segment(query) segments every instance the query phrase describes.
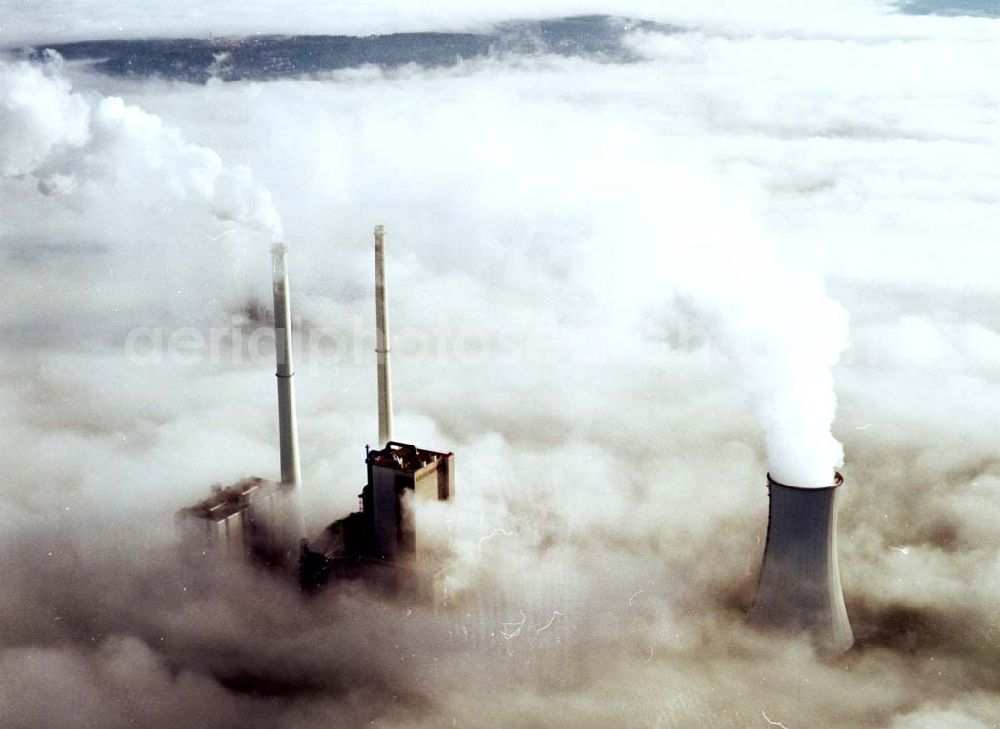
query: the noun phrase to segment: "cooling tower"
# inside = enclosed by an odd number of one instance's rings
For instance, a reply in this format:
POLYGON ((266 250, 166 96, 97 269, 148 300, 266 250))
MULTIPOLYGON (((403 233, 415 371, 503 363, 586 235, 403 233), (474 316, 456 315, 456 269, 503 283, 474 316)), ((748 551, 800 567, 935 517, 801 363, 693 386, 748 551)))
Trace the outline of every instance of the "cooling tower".
POLYGON ((854 639, 843 598, 837 555, 837 498, 844 478, 837 472, 833 486, 818 488, 803 488, 784 485, 768 477, 769 499, 769 518, 766 543, 758 587, 749 615, 750 622, 757 626, 808 634, 818 652, 828 655, 844 652, 852 646, 854 639))

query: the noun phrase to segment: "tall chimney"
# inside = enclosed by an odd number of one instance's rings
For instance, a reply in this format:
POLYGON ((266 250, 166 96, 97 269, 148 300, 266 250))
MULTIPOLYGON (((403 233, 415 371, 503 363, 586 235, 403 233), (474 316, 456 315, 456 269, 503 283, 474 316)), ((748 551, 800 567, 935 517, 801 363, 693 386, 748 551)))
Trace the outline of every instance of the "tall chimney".
POLYGON ((385 235, 384 226, 378 224, 374 230, 375 245, 376 289, 375 293, 377 340, 376 347, 377 359, 379 448, 384 447, 392 438, 392 400, 390 366, 390 354, 386 299, 385 257, 385 235))
POLYGON ((290 528, 301 537, 304 530, 301 521, 301 514, 296 513, 294 502, 297 498, 301 480, 293 377, 294 371, 292 358, 290 297, 287 268, 287 244, 277 242, 272 248, 273 279, 274 323, 276 346, 276 370, 279 417, 279 434, 281 473, 281 483, 290 501, 291 512, 288 519, 290 528))
POLYGON ((844 477, 837 472, 832 486, 816 488, 793 487, 777 482, 768 475, 769 501, 769 518, 766 543, 758 587, 749 615, 749 622, 757 626, 807 634, 820 654, 830 655, 842 653, 853 645, 854 639, 843 597, 837 555, 837 499, 844 477))

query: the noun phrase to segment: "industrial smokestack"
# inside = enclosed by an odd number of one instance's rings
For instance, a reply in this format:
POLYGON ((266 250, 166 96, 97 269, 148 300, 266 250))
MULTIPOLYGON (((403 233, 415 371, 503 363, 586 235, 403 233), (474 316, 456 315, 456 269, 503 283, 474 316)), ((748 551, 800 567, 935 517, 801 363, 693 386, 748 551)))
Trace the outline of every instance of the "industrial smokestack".
POLYGON ((768 477, 769 499, 769 520, 763 562, 757 591, 749 615, 751 624, 793 632, 804 632, 810 637, 818 652, 828 655, 842 653, 853 645, 854 639, 843 598, 837 555, 837 497, 844 478, 836 472, 833 486, 817 488, 803 488, 784 485, 768 477))
POLYGON ((294 372, 292 357, 290 297, 287 268, 287 244, 277 243, 272 248, 273 276, 274 324, 276 344, 276 372, 278 396, 281 485, 286 493, 287 509, 287 523, 296 540, 305 534, 301 515, 296 504, 301 481, 293 378, 294 372))
POLYGON ((374 230, 375 246, 376 288, 375 292, 377 341, 376 345, 378 389, 378 410, 379 448, 383 447, 392 440, 392 404, 389 337, 388 330, 386 296, 385 258, 384 254, 385 238, 384 226, 377 225, 374 230))

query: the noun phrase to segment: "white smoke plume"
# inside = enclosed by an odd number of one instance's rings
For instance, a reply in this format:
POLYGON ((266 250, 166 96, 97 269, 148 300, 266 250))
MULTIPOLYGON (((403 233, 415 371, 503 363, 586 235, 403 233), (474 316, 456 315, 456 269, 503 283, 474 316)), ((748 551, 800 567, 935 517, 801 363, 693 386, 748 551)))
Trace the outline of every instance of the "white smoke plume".
MULTIPOLYGON (((5 168, 0 180, 0 406, 0 724, 6 729, 199 726, 249 728, 504 726, 996 728, 1000 709, 997 638, 1000 379, 995 231, 1000 229, 1000 87, 990 78, 1000 37, 998 20, 901 15, 883 2, 680 2, 649 8, 682 31, 634 38, 644 60, 629 64, 547 56, 471 61, 449 69, 356 69, 309 78, 199 85, 107 76, 68 63, 59 71, 9 64, 1 103, 5 168), (181 162, 151 162, 126 139, 94 146, 100 99, 116 97, 106 124, 175 149, 133 107, 164 120, 182 139, 249 168, 270 191, 296 246, 289 265, 303 335, 324 328, 329 352, 296 347, 305 502, 312 532, 357 508, 366 440, 375 438, 371 225, 387 225, 399 438, 457 454, 456 503, 431 515, 455 547, 454 570, 472 618, 379 599, 347 583, 306 601, 284 583, 236 564, 186 563, 176 554, 174 511, 204 497, 212 483, 278 475, 273 362, 232 356, 254 325, 244 310, 253 284, 269 285, 266 247, 227 244, 246 232, 216 217, 216 193, 144 174, 153 167, 181 174, 181 162), (768 417, 753 410, 785 390, 809 420, 795 429, 823 454, 793 468, 831 467, 827 368, 842 346, 845 320, 824 289, 850 313, 850 346, 833 368, 838 402, 834 433, 847 450, 840 514, 841 571, 857 649, 822 662, 803 641, 759 635, 743 619, 760 563, 767 520, 768 417), (227 331, 221 358, 181 346, 175 356, 130 360, 123 343, 142 326, 207 339, 219 324, 227 331), (768 378, 801 363, 794 389, 768 378), (76 180, 57 195, 57 173, 76 180)), ((269 32, 435 30, 510 17, 508 6, 299 2, 301 14, 229 0, 160 4, 58 0, 7 7, 0 24, 11 43, 67 38, 269 32)), ((559 0, 566 12, 602 7, 559 0)))
POLYGON ((658 298, 682 297, 705 337, 729 358, 733 375, 749 398, 747 402, 765 433, 770 476, 782 483, 803 487, 831 486, 835 469, 843 464, 843 448, 831 434, 836 408, 833 369, 848 343, 847 311, 826 295, 824 283, 818 273, 767 241, 752 201, 760 196, 760 189, 724 185, 705 168, 666 160, 647 177, 623 181, 622 205, 634 210, 633 217, 607 236, 620 235, 624 243, 614 248, 614 258, 599 260, 604 277, 612 264, 619 268, 607 296, 620 296, 626 289, 633 301, 641 291, 646 306, 639 315, 648 316, 658 298))
POLYGON ((187 142, 182 135, 158 117, 118 98, 76 93, 61 72, 61 59, 50 50, 45 64, 0 61, 0 96, 3 106, 0 122, 0 175, 35 177, 40 192, 65 199, 68 203, 85 207, 96 192, 141 200, 152 206, 166 200, 206 206, 219 220, 239 222, 260 232, 272 241, 281 239, 281 222, 268 191, 256 183, 250 170, 243 166, 226 166, 218 154, 209 148, 187 142))

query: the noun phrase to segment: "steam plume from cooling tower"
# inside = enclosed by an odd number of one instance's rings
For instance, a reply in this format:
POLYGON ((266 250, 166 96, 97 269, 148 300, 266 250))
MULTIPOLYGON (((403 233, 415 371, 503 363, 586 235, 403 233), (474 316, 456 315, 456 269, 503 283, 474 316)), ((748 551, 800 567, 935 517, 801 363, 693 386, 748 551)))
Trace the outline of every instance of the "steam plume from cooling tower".
POLYGON ((268 191, 256 182, 248 167, 225 165, 219 155, 209 148, 190 143, 158 117, 126 103, 120 98, 75 92, 61 70, 61 57, 50 51, 45 63, 0 62, 0 176, 35 178, 41 193, 60 196, 70 204, 86 202, 91 195, 110 189, 140 191, 155 198, 205 205, 219 220, 232 220, 262 233, 271 241, 281 239, 281 222, 268 191))
POLYGON ((765 432, 769 470, 774 479, 782 483, 802 487, 829 487, 835 471, 843 462, 842 446, 830 433, 836 408, 832 370, 847 341, 846 313, 827 296, 819 279, 797 278, 777 265, 768 265, 768 280, 749 282, 761 288, 746 291, 746 306, 733 311, 726 327, 733 357, 741 363, 751 391, 755 413, 765 432))
MULTIPOLYGON (((847 314, 841 306, 827 296, 821 278, 806 266, 795 266, 760 228, 756 212, 748 202, 753 193, 725 191, 714 174, 692 164, 676 165, 665 159, 627 189, 624 204, 639 205, 643 213, 629 223, 640 229, 614 233, 616 240, 640 246, 622 260, 628 292, 642 286, 652 301, 662 302, 665 289, 684 299, 708 337, 727 355, 765 435, 769 472, 779 482, 802 487, 828 487, 843 459, 842 447, 830 434, 836 407, 832 370, 848 341, 847 314), (654 229, 666 244, 650 246, 649 231, 654 229)), ((620 298, 623 284, 619 281, 612 295, 620 298)))

